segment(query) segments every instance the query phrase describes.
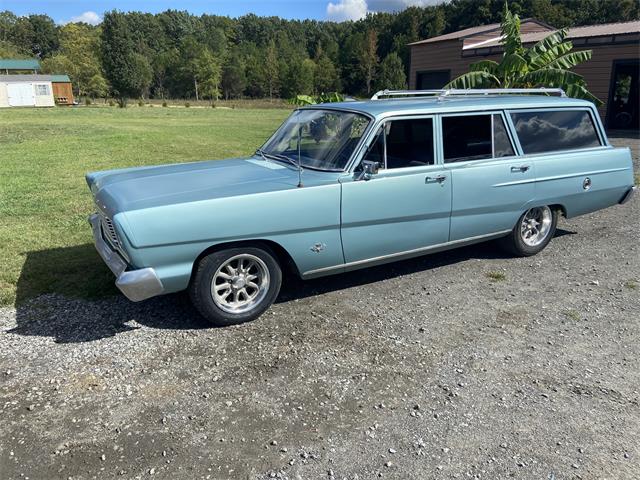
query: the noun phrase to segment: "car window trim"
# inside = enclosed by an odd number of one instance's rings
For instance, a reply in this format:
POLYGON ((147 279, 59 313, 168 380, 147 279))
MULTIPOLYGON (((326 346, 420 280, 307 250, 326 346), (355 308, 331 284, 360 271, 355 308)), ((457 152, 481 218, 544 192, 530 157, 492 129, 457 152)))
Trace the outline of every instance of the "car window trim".
POLYGON ((436 124, 436 120, 437 114, 433 113, 415 114, 404 114, 385 116, 376 120, 369 138, 367 138, 361 157, 357 160, 349 171, 350 173, 354 172, 358 165, 360 165, 364 159, 366 154, 371 146, 382 126, 391 121, 404 120, 409 120, 432 119, 432 128, 434 155, 434 163, 430 165, 413 166, 393 169, 386 169, 386 139, 385 137, 384 168, 380 168, 380 173, 393 171, 406 172, 412 169, 430 168, 441 165, 437 140, 438 134, 436 124))
POLYGON ((513 129, 513 133, 517 141, 518 147, 522 155, 526 157, 532 156, 549 155, 555 155, 559 153, 570 152, 578 152, 606 148, 612 148, 607 137, 603 131, 599 115, 594 114, 594 107, 584 106, 578 106, 574 107, 568 106, 562 107, 549 107, 527 108, 515 108, 504 110, 513 129), (524 152, 517 132, 515 124, 511 115, 513 113, 526 113, 549 112, 559 112, 561 111, 586 111, 589 115, 600 144, 599 146, 595 147, 576 148, 572 149, 556 150, 545 152, 530 153, 528 154, 524 152))
POLYGON ((356 161, 365 144, 365 140, 370 137, 376 123, 377 119, 373 114, 362 110, 340 107, 334 107, 330 105, 313 105, 297 108, 294 112, 297 110, 322 110, 335 111, 358 114, 370 119, 369 124, 363 133, 358 143, 354 149, 350 157, 345 164, 344 168, 330 171, 324 170, 330 173, 342 172, 345 173, 351 173, 354 168, 353 165, 356 161))
POLYGON ((514 137, 515 131, 511 131, 511 126, 507 120, 508 115, 505 110, 497 109, 479 110, 463 112, 442 113, 438 114, 440 127, 440 143, 441 161, 444 166, 453 165, 465 165, 491 161, 511 160, 522 156, 522 152, 516 144, 514 137), (444 117, 465 116, 480 116, 483 115, 491 115, 491 130, 492 152, 492 157, 488 158, 453 162, 446 162, 444 156, 444 143, 443 134, 444 130, 442 121, 444 117), (495 157, 495 151, 494 144, 495 140, 494 129, 494 115, 500 115, 507 133, 514 155, 499 157, 495 157))
POLYGON ((358 143, 342 169, 325 169, 313 168, 313 170, 330 173, 334 173, 349 172, 351 165, 362 146, 364 140, 370 133, 372 125, 376 122, 376 117, 369 113, 361 110, 345 108, 338 108, 325 105, 312 105, 294 109, 289 116, 284 119, 280 124, 264 142, 258 149, 261 149, 272 140, 275 135, 282 125, 296 112, 302 110, 323 110, 357 114, 369 119, 369 124, 363 133, 358 143))

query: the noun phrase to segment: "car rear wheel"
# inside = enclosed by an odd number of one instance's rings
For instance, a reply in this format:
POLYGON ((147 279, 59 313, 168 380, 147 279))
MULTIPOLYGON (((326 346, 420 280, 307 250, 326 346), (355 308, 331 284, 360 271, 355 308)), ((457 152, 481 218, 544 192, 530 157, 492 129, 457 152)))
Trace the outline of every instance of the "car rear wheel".
POLYGON ((202 258, 198 264, 189 289, 191 300, 198 311, 208 320, 216 326, 225 326, 242 323, 256 319, 274 302, 279 292, 282 280, 282 271, 275 257, 268 248, 248 247, 239 247, 227 249, 212 253, 202 258))
POLYGON ((519 256, 530 256, 536 254, 545 248, 554 236, 558 219, 558 211, 553 209, 548 206, 530 208, 520 218, 510 234, 502 240, 502 244, 509 252, 519 256))

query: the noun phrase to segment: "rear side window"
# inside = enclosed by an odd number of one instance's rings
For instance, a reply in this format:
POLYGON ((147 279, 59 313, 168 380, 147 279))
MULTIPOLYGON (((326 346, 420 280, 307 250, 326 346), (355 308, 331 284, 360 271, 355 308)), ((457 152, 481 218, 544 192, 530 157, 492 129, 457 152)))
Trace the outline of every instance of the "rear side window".
POLYGON ((596 147, 601 145, 592 118, 588 111, 582 110, 572 111, 513 112, 511 115, 520 143, 525 154, 531 154, 596 147))
POLYGON ((501 115, 497 114, 482 114, 476 115, 449 116, 442 117, 444 161, 448 163, 505 157, 514 155, 514 151, 501 115))

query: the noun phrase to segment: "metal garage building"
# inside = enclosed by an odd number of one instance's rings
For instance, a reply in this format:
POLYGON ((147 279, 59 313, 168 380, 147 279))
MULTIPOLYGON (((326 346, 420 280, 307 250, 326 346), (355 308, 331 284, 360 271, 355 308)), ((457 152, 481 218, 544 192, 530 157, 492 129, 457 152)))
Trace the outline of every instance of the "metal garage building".
MULTIPOLYGON (((626 22, 569 28, 567 39, 571 40, 576 50, 590 49, 594 52, 591 60, 575 67, 574 71, 584 77, 590 91, 605 103, 599 111, 609 128, 627 128, 638 129, 640 121, 640 21, 626 22)), ((441 88, 452 79, 468 71, 470 64, 485 59, 499 60, 502 54, 500 24, 492 24, 467 29, 431 38, 410 44, 411 52, 410 75, 410 89, 428 89, 441 88)), ((521 36, 523 44, 530 46, 556 30, 552 27, 535 19, 523 19, 521 25, 521 36)))
POLYGON ((52 82, 55 76, 45 75, 0 75, 0 108, 7 107, 51 107, 55 105, 52 82))

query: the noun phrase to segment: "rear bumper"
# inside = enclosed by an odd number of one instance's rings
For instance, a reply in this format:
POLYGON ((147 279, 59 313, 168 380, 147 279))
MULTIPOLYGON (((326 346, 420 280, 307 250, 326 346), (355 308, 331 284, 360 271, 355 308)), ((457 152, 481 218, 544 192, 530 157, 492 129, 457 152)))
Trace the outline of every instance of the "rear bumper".
POLYGON ((619 204, 624 204, 628 202, 633 197, 635 192, 637 188, 636 186, 632 186, 625 194, 619 202, 619 204))
POLYGON ((116 285, 121 292, 130 300, 135 302, 140 301, 162 294, 164 290, 163 286, 154 269, 152 268, 145 268, 137 270, 125 271, 128 265, 122 257, 107 244, 102 235, 100 218, 98 214, 94 214, 89 217, 89 222, 92 227, 95 247, 103 260, 116 277, 116 285))

